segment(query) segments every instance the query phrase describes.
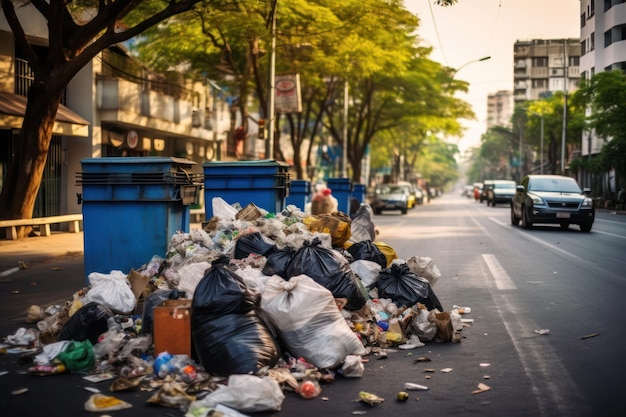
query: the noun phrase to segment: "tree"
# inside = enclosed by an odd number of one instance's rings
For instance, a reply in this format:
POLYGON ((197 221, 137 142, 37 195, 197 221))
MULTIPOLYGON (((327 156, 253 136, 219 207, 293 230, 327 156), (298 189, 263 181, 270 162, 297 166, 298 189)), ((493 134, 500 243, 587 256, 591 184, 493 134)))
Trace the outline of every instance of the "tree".
MULTIPOLYGON (((87 0, 71 2, 64 0, 30 0, 30 6, 47 21, 48 33, 48 48, 34 48, 16 13, 16 7, 21 7, 25 1, 15 0, 1 0, 2 9, 15 38, 16 46, 23 52, 34 75, 34 79, 28 93, 28 102, 14 157, 9 165, 7 175, 0 196, 0 218, 8 219, 31 218, 52 136, 52 129, 65 88, 74 76, 98 54, 109 46, 123 42, 138 35, 147 29, 172 16, 189 10, 201 0, 121 0, 103 1, 87 0)), ((22 238, 30 229, 20 228, 18 235, 22 238)))
POLYGON ((587 120, 587 128, 595 130, 598 135, 608 140, 604 145, 600 153, 600 157, 605 169, 615 169, 617 177, 623 185, 626 182, 626 76, 621 70, 598 72, 591 79, 582 81, 579 89, 573 99, 574 103, 590 108, 591 113, 587 120))

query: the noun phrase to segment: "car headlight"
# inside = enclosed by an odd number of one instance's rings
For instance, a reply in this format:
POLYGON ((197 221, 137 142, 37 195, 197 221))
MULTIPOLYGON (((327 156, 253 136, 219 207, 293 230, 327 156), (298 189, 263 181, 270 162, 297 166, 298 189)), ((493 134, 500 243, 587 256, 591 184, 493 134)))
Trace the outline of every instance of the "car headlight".
POLYGON ((528 196, 532 199, 534 207, 535 206, 541 206, 545 205, 544 200, 540 197, 536 195, 532 194, 528 194, 528 196))
POLYGON ((585 198, 582 203, 581 207, 584 208, 592 208, 593 206, 593 200, 590 198, 585 198))

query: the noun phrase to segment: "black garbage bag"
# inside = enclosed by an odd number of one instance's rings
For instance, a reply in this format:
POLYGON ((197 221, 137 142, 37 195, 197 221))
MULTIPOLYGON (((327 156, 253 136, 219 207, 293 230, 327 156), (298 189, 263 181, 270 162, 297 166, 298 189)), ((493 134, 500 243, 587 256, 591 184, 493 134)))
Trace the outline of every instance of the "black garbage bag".
POLYGON ((254 232, 242 235, 238 237, 235 243, 234 254, 234 259, 245 259, 251 254, 256 254, 268 257, 267 256, 276 250, 276 244, 259 232, 254 232))
POLYGON ((262 271, 263 274, 268 276, 277 275, 283 278, 283 279, 287 279, 286 271, 290 263, 295 255, 296 251, 295 249, 288 246, 284 247, 286 248, 276 250, 267 256, 267 259, 262 271))
POLYGON ((359 242, 355 243, 346 249, 352 256, 356 260, 366 260, 374 262, 378 264, 383 268, 386 268, 387 264, 387 260, 385 256, 377 246, 370 240, 366 240, 359 242))
POLYGON ((79 309, 71 316, 61 329, 58 336, 58 340, 67 340, 82 341, 89 340, 93 345, 97 344, 100 336, 104 333, 108 331, 108 325, 107 321, 110 317, 114 317, 114 313, 106 306, 94 302, 90 302, 79 309))
POLYGON ((295 255, 288 267, 286 273, 287 278, 289 278, 303 274, 308 276, 331 292, 335 298, 347 298, 346 310, 358 310, 364 306, 367 298, 367 292, 345 258, 335 250, 321 246, 321 240, 317 237, 310 241, 305 241, 303 246, 297 250, 295 255))
POLYGON ((377 285, 379 298, 389 298, 399 307, 410 307, 419 302, 425 305, 430 310, 437 308, 440 311, 444 311, 439 300, 433 291, 428 280, 417 275, 411 271, 406 263, 393 263, 390 267, 382 270, 379 274, 377 285))
POLYGON ((280 351, 274 337, 259 313, 260 293, 251 290, 238 275, 226 268, 229 259, 226 255, 215 260, 195 289, 191 309, 192 337, 195 355, 206 370, 211 374, 225 376, 232 374, 243 374, 254 373, 266 366, 273 367, 280 357, 280 351))

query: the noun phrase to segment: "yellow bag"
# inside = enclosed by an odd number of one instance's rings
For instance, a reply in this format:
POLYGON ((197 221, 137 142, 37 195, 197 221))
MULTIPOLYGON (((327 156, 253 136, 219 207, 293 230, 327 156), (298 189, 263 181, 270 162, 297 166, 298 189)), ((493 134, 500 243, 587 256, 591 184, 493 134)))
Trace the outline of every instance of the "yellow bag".
POLYGON ((398 258, 396 251, 390 246, 384 243, 379 241, 375 241, 374 244, 385 256, 387 260, 387 267, 390 267, 389 266, 393 260, 398 258))

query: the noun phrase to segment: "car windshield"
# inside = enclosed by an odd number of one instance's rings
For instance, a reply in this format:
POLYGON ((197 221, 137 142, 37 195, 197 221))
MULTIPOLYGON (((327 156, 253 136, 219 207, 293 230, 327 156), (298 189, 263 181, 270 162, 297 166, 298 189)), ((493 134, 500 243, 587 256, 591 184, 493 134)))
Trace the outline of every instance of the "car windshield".
POLYGON ((494 188, 515 188, 516 184, 514 181, 509 181, 511 182, 506 182, 496 183, 494 184, 494 188))
POLYGON ((532 191, 554 192, 573 193, 581 193, 580 188, 574 180, 570 178, 535 178, 530 181, 529 190, 532 191))
POLYGON ((384 186, 377 189, 377 194, 399 194, 403 193, 406 187, 397 185, 391 185, 387 186, 384 186))

